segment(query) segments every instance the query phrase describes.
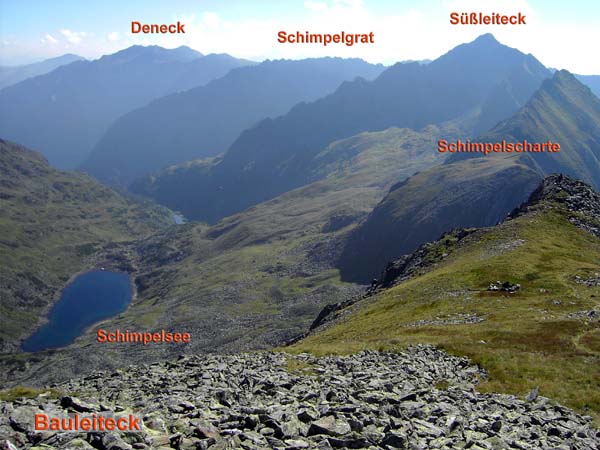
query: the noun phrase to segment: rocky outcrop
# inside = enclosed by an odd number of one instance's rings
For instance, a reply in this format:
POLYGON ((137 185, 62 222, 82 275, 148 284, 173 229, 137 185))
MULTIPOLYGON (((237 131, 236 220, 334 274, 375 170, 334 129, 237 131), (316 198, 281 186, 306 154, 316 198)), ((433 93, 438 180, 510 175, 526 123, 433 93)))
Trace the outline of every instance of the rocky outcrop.
POLYGON ((597 237, 600 237, 600 194, 597 192, 588 184, 565 175, 559 174, 554 174, 545 178, 538 188, 533 192, 528 200, 510 214, 508 218, 514 218, 524 214, 536 208, 539 203, 545 200, 559 203, 565 206, 569 213, 568 220, 576 226, 585 230, 591 233, 597 237))
POLYGON ((458 243, 478 229, 472 228, 466 229, 460 228, 443 234, 438 240, 421 245, 416 251, 408 255, 403 255, 396 260, 388 264, 378 279, 374 280, 368 292, 373 292, 379 289, 385 289, 404 281, 427 270, 446 257, 458 243))
POLYGON ((487 290, 493 292, 506 292, 512 294, 518 292, 521 288, 521 284, 514 284, 508 281, 501 282, 500 280, 495 282, 491 282, 487 290))
POLYGON ((304 354, 294 356, 281 353, 259 353, 230 356, 202 356, 182 357, 177 361, 126 368, 113 373, 103 371, 53 388, 68 393, 77 392, 79 396, 66 395, 61 399, 50 399, 46 393, 34 398, 0 403, 0 440, 3 448, 95 448, 100 450, 157 448, 194 449, 304 449, 360 448, 405 449, 455 448, 488 449, 504 448, 527 449, 563 448, 582 449, 600 448, 600 433, 591 425, 591 418, 578 415, 566 408, 551 403, 535 391, 524 400, 508 395, 478 393, 473 386, 486 374, 466 359, 451 356, 430 346, 409 347, 404 353, 363 352, 355 355, 317 358, 304 354), (83 416, 94 413, 115 417, 133 415, 140 418, 142 430, 133 432, 74 432, 34 431, 33 422, 35 412, 63 418, 76 412, 83 416))

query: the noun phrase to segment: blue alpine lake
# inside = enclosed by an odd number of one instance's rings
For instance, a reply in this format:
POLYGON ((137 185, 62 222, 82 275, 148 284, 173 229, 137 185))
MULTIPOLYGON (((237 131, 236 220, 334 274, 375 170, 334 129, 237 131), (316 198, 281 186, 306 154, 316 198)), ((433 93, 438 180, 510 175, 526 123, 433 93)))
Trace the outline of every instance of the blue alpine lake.
POLYGON ((26 352, 33 352, 62 347, 70 344, 84 332, 86 328, 97 322, 114 316, 125 310, 131 301, 133 293, 129 275, 122 273, 100 270, 85 273, 76 277, 64 290, 59 300, 54 304, 49 313, 47 322, 23 342, 22 350, 26 352))

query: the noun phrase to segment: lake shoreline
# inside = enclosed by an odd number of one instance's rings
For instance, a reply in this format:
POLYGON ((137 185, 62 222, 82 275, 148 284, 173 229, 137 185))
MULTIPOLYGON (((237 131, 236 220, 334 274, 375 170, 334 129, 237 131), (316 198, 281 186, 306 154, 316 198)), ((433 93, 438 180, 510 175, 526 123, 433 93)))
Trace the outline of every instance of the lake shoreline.
POLYGON ((129 271, 108 270, 103 267, 96 267, 80 271, 70 276, 68 281, 60 291, 53 302, 44 309, 43 319, 36 328, 20 341, 19 348, 21 354, 30 354, 56 350, 65 348, 73 344, 81 337, 87 335, 90 329, 125 312, 137 298, 137 288, 134 281, 133 274, 129 271), (97 315, 109 315, 96 320, 97 315), (82 297, 89 303, 81 304, 82 297), (121 277, 127 277, 127 281, 121 277))

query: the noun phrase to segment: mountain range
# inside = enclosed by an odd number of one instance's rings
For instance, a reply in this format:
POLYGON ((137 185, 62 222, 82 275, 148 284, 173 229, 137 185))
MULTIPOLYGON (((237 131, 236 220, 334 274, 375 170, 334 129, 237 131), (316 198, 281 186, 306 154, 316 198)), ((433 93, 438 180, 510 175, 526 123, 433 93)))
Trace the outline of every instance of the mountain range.
POLYGON ((171 165, 199 158, 214 156, 225 151, 244 129, 248 128, 266 117, 275 117, 285 113, 294 105, 303 101, 312 101, 330 93, 344 81, 360 77, 372 80, 384 69, 382 65, 372 65, 358 59, 321 58, 317 59, 266 61, 260 64, 233 70, 225 76, 204 86, 164 97, 125 115, 114 123, 98 143, 82 167, 91 174, 108 183, 126 186, 136 179, 171 165))
MULTIPOLYGON (((311 181, 307 176, 314 157, 333 141, 365 131, 383 130, 392 126, 407 127, 417 130, 430 124, 440 124, 453 121, 462 127, 466 137, 488 129, 520 108, 551 73, 531 55, 527 55, 499 43, 490 35, 483 35, 471 43, 461 45, 427 65, 415 63, 393 65, 373 81, 361 79, 344 83, 333 93, 311 103, 300 103, 283 116, 266 119, 243 132, 222 157, 192 167, 196 174, 194 183, 181 188, 163 188, 161 174, 133 185, 134 192, 156 198, 167 206, 176 205, 187 217, 211 223, 311 181), (176 199, 186 197, 186 189, 192 189, 195 194, 192 201, 184 204, 176 199)), ((178 175, 185 171, 184 167, 177 170, 178 175)), ((168 169, 166 178, 174 171, 168 169)))
POLYGON ((113 121, 121 115, 158 97, 204 84, 227 73, 230 69, 251 63, 225 55, 203 55, 187 47, 181 47, 170 50, 155 46, 146 47, 134 46, 93 61, 79 61, 59 67, 49 73, 25 80, 0 91, 0 135, 42 152, 55 167, 73 169, 83 161, 96 143, 113 121))
POLYGON ((542 142, 549 140, 561 144, 561 152, 550 154, 491 154, 483 157, 481 153, 456 153, 449 158, 444 165, 424 171, 394 186, 349 240, 340 259, 341 275, 347 279, 367 281, 378 273, 376 267, 381 267, 388 261, 413 250, 422 243, 435 239, 448 230, 458 227, 494 225, 526 198, 544 176, 553 173, 564 173, 586 181, 598 188, 600 184, 600 99, 568 72, 558 70, 551 79, 545 80, 540 88, 521 110, 475 140, 479 142, 519 141, 542 142))
MULTIPOLYGON (((454 135, 458 130, 431 126, 420 132, 393 128, 380 132, 364 133, 332 143, 319 156, 317 181, 228 218, 211 227, 195 222, 160 229, 150 236, 141 232, 139 238, 104 246, 92 233, 85 242, 92 242, 88 263, 128 271, 137 288, 136 299, 124 313, 110 320, 110 326, 121 329, 164 328, 189 330, 195 337, 187 350, 197 352, 268 348, 302 333, 325 304, 360 292, 361 286, 340 282, 335 265, 346 235, 383 197, 395 181, 442 162, 445 156, 428 151, 439 136, 454 135)), ((6 377, 15 380, 24 379, 53 381, 74 376, 83 368, 118 367, 125 363, 154 361, 164 356, 163 347, 148 347, 142 352, 127 345, 113 346, 105 353, 90 352, 88 347, 94 345, 95 325, 71 346, 43 354, 44 369, 35 364, 23 368, 22 359, 5 358, 6 377)), ((56 269, 49 258, 45 271, 55 273, 56 269)), ((33 321, 23 329, 31 331, 37 324, 33 321)), ((42 222, 37 226, 41 233, 47 224, 42 222)), ((10 334, 12 342, 18 341, 19 335, 10 334)), ((81 234, 85 236, 87 227, 82 227, 81 234)), ((92 208, 82 203, 80 208, 92 208)))
POLYGON ((69 64, 73 62, 82 60, 85 58, 72 54, 66 54, 61 56, 44 60, 39 62, 18 66, 0 66, 0 89, 17 83, 26 79, 45 74, 61 66, 69 64))
MULTIPOLYGON (((408 345, 417 345, 418 362, 432 368, 424 380, 422 372, 402 363, 401 369, 430 388, 374 386, 375 394, 356 393, 354 386, 308 399, 319 405, 343 404, 344 417, 354 420, 334 442, 337 448, 359 446, 358 433, 380 436, 372 442, 407 447, 405 440, 388 441, 386 434, 400 429, 395 420, 408 409, 423 438, 421 449, 439 444, 444 433, 506 448, 515 411, 535 411, 536 418, 551 413, 560 424, 551 432, 546 421, 543 441, 535 436, 534 421, 517 437, 540 449, 560 435, 578 438, 564 410, 537 394, 542 393, 598 418, 598 299, 600 285, 600 98, 568 72, 548 70, 532 56, 500 44, 489 34, 451 50, 428 64, 400 63, 386 69, 357 60, 326 59, 251 63, 229 60, 235 67, 202 86, 188 86, 179 93, 174 84, 185 85, 190 67, 208 58, 184 47, 175 50, 135 47, 110 56, 103 63, 114 77, 121 69, 183 67, 179 81, 170 80, 175 91, 147 100, 120 115, 105 129, 89 159, 79 166, 100 179, 143 196, 114 189, 81 172, 58 171, 40 154, 6 140, 0 141, 0 384, 14 389, 0 391, 0 408, 11 417, 0 419, 0 436, 40 443, 54 440, 50 435, 24 434, 21 415, 41 404, 70 408, 107 409, 83 404, 73 393, 111 377, 105 391, 118 400, 123 412, 140 404, 139 387, 150 380, 170 395, 145 404, 143 419, 165 432, 148 432, 147 442, 204 448, 224 444, 202 438, 198 420, 223 410, 232 397, 223 390, 223 374, 236 371, 234 390, 260 391, 271 397, 282 388, 298 392, 287 380, 304 373, 314 388, 322 367, 304 354, 352 353, 365 349, 390 351, 361 353, 361 370, 347 370, 372 385, 363 361, 389 360, 408 345), (136 291, 127 310, 87 329, 70 346, 33 353, 20 352, 20 342, 45 320, 47 310, 71 277, 93 268, 127 272, 136 291), (437 152, 439 139, 558 141, 560 153, 534 154, 450 154, 437 152), (100 329, 189 331, 193 338, 188 344, 139 346, 115 342, 97 351, 96 330, 100 329), (281 357, 267 379, 247 372, 245 357, 210 357, 210 368, 203 367, 195 353, 235 353, 297 343, 285 350, 301 354, 297 358, 281 357), (219 391, 206 393, 207 409, 180 399, 181 384, 165 381, 166 368, 185 378, 187 367, 217 381, 219 391), (471 421, 482 426, 473 435, 458 420, 447 401, 461 391, 461 408, 486 408, 498 400, 508 416, 471 421), (472 386, 448 376, 448 365, 440 363, 441 350, 470 357, 478 368, 461 359, 455 365, 483 388, 533 399, 519 400, 473 392, 472 386), (32 390, 37 399, 1 402, 21 394, 20 385, 46 385, 73 379, 97 368, 104 374, 61 385, 60 402, 46 400, 57 393, 51 390, 32 390), (348 406, 348 394, 363 397, 362 407, 384 408, 388 415, 377 429, 369 428, 368 416, 348 406), (455 419, 435 417, 441 431, 420 417, 436 411, 429 400, 443 398, 439 410, 455 419), (176 226, 172 209, 193 219, 176 226), (167 425, 150 415, 158 407, 167 425), (178 362, 151 364, 180 354, 178 362)), ((258 422, 273 425, 255 439, 284 435, 280 405, 234 417, 228 409, 219 423, 225 434, 252 433, 258 422)), ((66 71, 75 84, 72 67, 90 67, 95 62, 75 62, 0 91, 0 95, 43 81, 46 89, 66 71)), ((308 437, 293 406, 293 437, 308 437)), ((190 395, 205 384, 190 380, 185 390, 190 395)), ((86 437, 96 447, 110 447, 90 432, 86 437)), ((345 364, 340 357, 325 358, 337 370, 345 364)), ((312 422, 310 407, 300 416, 312 422)))

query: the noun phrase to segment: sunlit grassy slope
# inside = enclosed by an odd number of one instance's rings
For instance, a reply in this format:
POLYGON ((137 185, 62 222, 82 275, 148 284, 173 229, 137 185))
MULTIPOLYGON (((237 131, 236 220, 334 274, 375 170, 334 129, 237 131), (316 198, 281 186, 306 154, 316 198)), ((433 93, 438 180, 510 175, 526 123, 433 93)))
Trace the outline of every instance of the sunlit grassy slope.
POLYGON ((466 355, 489 371, 489 378, 480 385, 481 390, 506 392, 522 395, 538 385, 541 394, 590 414, 600 420, 600 322, 569 317, 573 313, 599 307, 600 288, 576 283, 575 276, 589 277, 600 271, 600 240, 568 222, 562 206, 556 203, 542 203, 532 212, 492 228, 479 230, 459 243, 440 241, 438 250, 450 254, 431 271, 380 293, 374 302, 370 302, 344 321, 306 339, 287 350, 320 354, 355 352, 365 348, 395 350, 414 343, 433 343, 455 354, 466 355), (456 316, 463 313, 476 314, 486 320, 473 324, 414 326, 417 321, 456 316), (497 280, 521 283, 522 289, 515 294, 488 292, 489 283, 497 280))

